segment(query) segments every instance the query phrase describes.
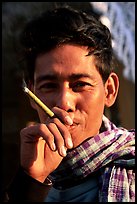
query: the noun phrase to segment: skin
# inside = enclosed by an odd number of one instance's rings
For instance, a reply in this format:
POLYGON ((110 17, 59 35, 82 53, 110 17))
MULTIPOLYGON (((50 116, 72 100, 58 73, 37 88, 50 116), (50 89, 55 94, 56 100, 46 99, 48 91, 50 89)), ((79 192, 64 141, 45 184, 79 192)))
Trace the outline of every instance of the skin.
POLYGON ((24 128, 21 132, 21 164, 27 173, 34 178, 42 182, 52 171, 56 169, 66 154, 66 149, 74 148, 81 144, 86 139, 99 133, 99 130, 102 122, 102 118, 105 106, 110 107, 115 101, 118 91, 119 83, 117 75, 112 72, 105 84, 104 84, 101 76, 97 70, 95 64, 95 60, 94 56, 86 56, 88 53, 87 46, 82 46, 65 44, 47 53, 39 55, 36 60, 34 78, 34 85, 30 82, 29 87, 51 110, 55 113, 56 117, 50 119, 32 100, 30 102, 33 108, 37 110, 41 124, 38 124, 24 128))

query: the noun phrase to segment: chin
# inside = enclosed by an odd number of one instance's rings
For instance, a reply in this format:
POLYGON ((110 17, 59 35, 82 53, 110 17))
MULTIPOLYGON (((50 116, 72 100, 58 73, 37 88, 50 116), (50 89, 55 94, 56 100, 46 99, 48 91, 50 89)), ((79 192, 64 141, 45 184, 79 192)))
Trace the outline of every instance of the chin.
POLYGON ((72 136, 73 148, 77 147, 78 146, 82 143, 84 142, 82 141, 84 141, 89 137, 84 136, 83 134, 83 137, 80 131, 78 134, 78 131, 76 135, 76 132, 74 135, 74 133, 70 135, 72 136))
POLYGON ((76 131, 76 130, 72 132, 70 132, 72 137, 73 146, 74 148, 78 146, 84 142, 86 140, 92 137, 98 133, 94 134, 93 132, 88 134, 85 133, 85 131, 79 130, 76 131))

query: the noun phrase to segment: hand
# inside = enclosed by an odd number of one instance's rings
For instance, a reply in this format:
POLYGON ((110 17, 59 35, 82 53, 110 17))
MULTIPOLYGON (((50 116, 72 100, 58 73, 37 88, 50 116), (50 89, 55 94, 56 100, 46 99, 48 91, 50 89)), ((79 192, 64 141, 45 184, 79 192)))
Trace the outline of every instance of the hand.
POLYGON ((71 137, 71 136, 67 128, 64 123, 68 124, 67 125, 72 123, 71 119, 66 119, 68 115, 64 114, 65 110, 62 114, 59 109, 55 109, 56 115, 57 115, 62 119, 54 118, 50 119, 50 118, 47 119, 46 124, 38 124, 27 127, 21 130, 21 165, 29 175, 38 180, 42 182, 43 182, 48 175, 58 167, 64 156, 66 156, 66 152, 67 148, 72 148, 71 137))

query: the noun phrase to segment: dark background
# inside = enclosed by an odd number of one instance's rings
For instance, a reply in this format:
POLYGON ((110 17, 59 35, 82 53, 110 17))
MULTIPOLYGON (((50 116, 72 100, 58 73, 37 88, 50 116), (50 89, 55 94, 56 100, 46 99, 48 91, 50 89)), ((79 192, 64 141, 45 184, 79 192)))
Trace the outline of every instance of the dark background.
MULTIPOLYGON (((21 87, 21 79, 19 62, 20 60, 20 46, 18 41, 18 37, 22 27, 30 18, 36 14, 41 12, 49 8, 55 7, 59 4, 68 4, 75 8, 90 12, 92 9, 90 2, 2 2, 2 148, 1 146, 2 154, 2 190, 11 181, 16 172, 19 165, 20 151, 20 129, 26 126, 27 123, 38 119, 37 114, 30 106, 28 98, 24 94, 21 87)), ((120 80, 120 88, 119 92, 118 97, 115 103, 110 109, 106 110, 106 115, 114 122, 119 126, 123 126, 128 129, 135 127, 135 85, 130 81, 126 80, 123 76, 123 71, 124 67, 122 63, 116 58, 117 70, 120 80)))

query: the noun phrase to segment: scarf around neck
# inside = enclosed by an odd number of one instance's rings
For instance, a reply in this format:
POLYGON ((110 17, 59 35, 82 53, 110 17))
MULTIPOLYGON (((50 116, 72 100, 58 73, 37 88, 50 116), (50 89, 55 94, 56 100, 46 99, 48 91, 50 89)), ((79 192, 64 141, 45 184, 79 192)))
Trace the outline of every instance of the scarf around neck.
MULTIPOLYGON (((101 132, 93 137, 86 140, 81 144, 77 147, 68 151, 67 156, 63 159, 61 163, 55 171, 50 174, 50 177, 57 188, 61 189, 61 186, 63 189, 64 184, 71 181, 76 182, 85 178, 101 169, 106 169, 102 172, 106 172, 109 165, 113 167, 117 166, 130 167, 134 166, 135 144, 135 133, 133 129, 129 131, 122 127, 117 128, 107 117, 103 115, 102 124, 106 131, 101 132)), ((110 175, 112 173, 112 169, 113 168, 109 167, 110 175)), ((104 177, 109 173, 103 173, 104 177)), ((113 175, 114 177, 117 175, 113 175)))

